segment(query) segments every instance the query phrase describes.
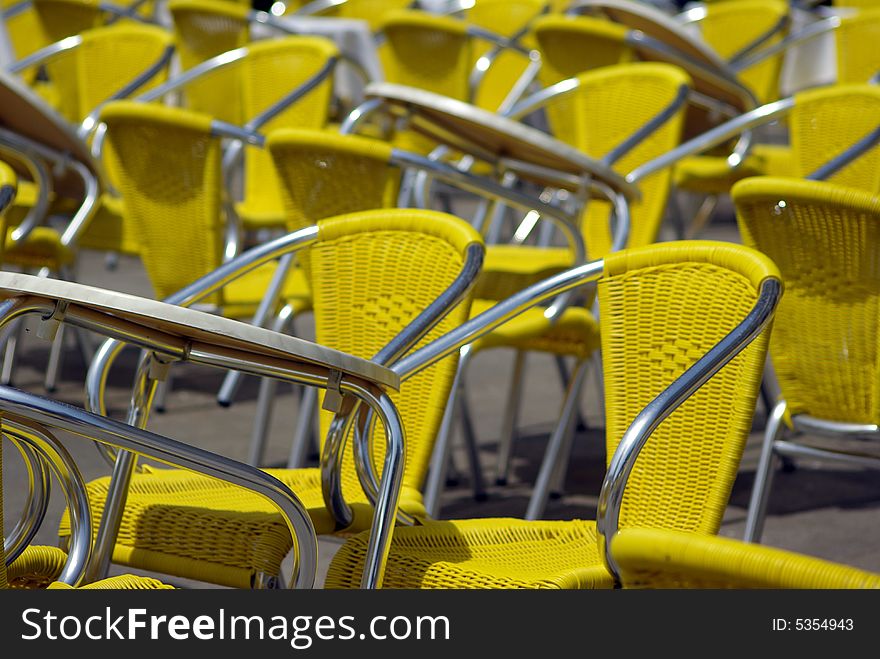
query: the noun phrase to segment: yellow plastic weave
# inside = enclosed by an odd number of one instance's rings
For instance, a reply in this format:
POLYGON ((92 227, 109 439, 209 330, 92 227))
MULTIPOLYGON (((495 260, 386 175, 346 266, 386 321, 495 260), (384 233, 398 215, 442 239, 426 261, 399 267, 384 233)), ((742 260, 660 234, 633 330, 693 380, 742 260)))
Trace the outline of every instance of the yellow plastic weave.
MULTIPOLYGON (((217 55, 246 45, 249 41, 250 26, 247 16, 247 6, 233 2, 219 2, 215 0, 169 0, 167 6, 172 18, 178 55, 182 70, 187 70, 217 55)), ((204 78, 187 86, 185 90, 186 104, 188 108, 206 113, 216 118, 239 125, 245 122, 241 104, 241 72, 235 65, 210 73, 204 78)))
MULTIPOLYGON (((243 114, 249 121, 269 108, 286 94, 310 79, 334 58, 339 56, 339 50, 332 41, 323 37, 296 36, 258 42, 250 46, 242 70, 243 114)), ((284 227, 284 215, 279 191, 280 183, 270 156, 263 148, 247 148, 245 156, 243 202, 237 205, 236 210, 246 230, 268 226, 284 227)), ((259 129, 265 134, 284 128, 323 129, 327 124, 334 79, 332 73, 304 97, 284 110, 259 129)))
MULTIPOLYGON (((776 27, 789 11, 788 3, 781 0, 726 0, 708 5, 706 17, 699 23, 702 39, 717 52, 723 59, 727 60, 739 53, 744 48, 776 27)), ((779 53, 764 60, 758 64, 738 73, 738 78, 755 94, 760 104, 776 100, 779 96, 779 77, 784 53, 779 53)), ((780 42, 786 35, 788 29, 782 29, 765 41, 756 52, 780 42)))
POLYGON ((399 170, 390 165, 392 147, 384 142, 352 135, 341 135, 333 132, 290 129, 281 129, 270 134, 267 140, 267 148, 280 175, 280 191, 286 211, 288 231, 294 231, 314 224, 320 219, 363 210, 395 207, 399 182, 399 170))
MULTIPOLYGON (((77 587, 78 590, 117 590, 121 589, 132 590, 144 590, 173 589, 173 587, 153 578, 130 575, 122 575, 111 577, 77 587)), ((48 586, 48 589, 68 590, 74 588, 66 584, 59 582, 55 582, 48 586)))
MULTIPOLYGON (((319 240, 310 250, 317 342, 369 359, 451 284, 460 272, 467 246, 481 241, 471 226, 449 215, 431 211, 393 209, 342 216, 321 221, 319 240)), ((113 561, 145 569, 232 586, 250 587, 256 573, 276 574, 292 543, 286 526, 270 503, 246 491, 209 478, 174 470, 158 470, 133 477, 113 561)), ((448 358, 406 381, 400 392, 391 395, 404 423, 406 435, 406 467, 401 507, 416 515, 424 515, 420 490, 456 367, 456 358, 448 358)), ((319 469, 269 470, 294 490, 308 510, 319 534, 336 530, 322 500, 319 469)), ((367 529, 373 514, 354 474, 350 442, 343 463, 343 492, 355 511, 353 530, 367 529)), ((420 346, 461 324, 468 316, 470 299, 465 299, 431 330, 420 346)), ((101 517, 108 478, 87 484, 95 520, 101 517)), ((376 436, 376 461, 385 447, 380 435, 376 436)), ((327 416, 321 416, 322 437, 327 428, 327 416)), ((66 516, 60 534, 70 533, 66 516)))
POLYGON ((792 415, 801 413, 837 421, 872 424, 880 421, 880 372, 877 323, 880 312, 880 271, 877 266, 874 240, 880 240, 880 202, 876 196, 828 183, 764 177, 745 180, 734 186, 732 193, 744 242, 763 251, 778 264, 786 283, 786 294, 778 309, 771 345, 771 357, 782 394, 792 415))
MULTIPOLYGON (((779 278, 779 273, 770 260, 751 249, 735 244, 683 241, 618 252, 605 258, 606 270, 599 284, 602 341, 606 389, 606 443, 609 460, 622 434, 640 410, 743 319, 756 301, 758 288, 766 278, 779 278)), ((717 531, 750 427, 766 352, 767 330, 657 427, 639 456, 625 489, 620 520, 622 527, 636 525, 713 533, 717 531)), ((613 583, 600 558, 594 521, 556 522, 478 519, 431 523, 395 532, 386 572, 385 586, 407 588, 434 587, 459 588, 485 587, 512 588, 554 585, 561 587, 610 587, 613 583)), ((324 584, 328 587, 357 587, 368 535, 363 533, 348 540, 335 555, 324 584)))
POLYGON ((867 83, 880 69, 880 56, 877 45, 880 40, 880 5, 874 2, 855 15, 842 17, 840 25, 835 31, 837 66, 837 83, 867 83))
POLYGON ((211 117, 161 105, 119 101, 107 105, 100 116, 107 125, 107 140, 117 155, 119 188, 125 201, 129 221, 139 237, 143 263, 158 298, 164 298, 221 264, 223 227, 220 204, 221 194, 221 144, 210 133, 211 117))
MULTIPOLYGON (((796 169, 792 176, 806 176, 872 131, 880 124, 880 89, 873 85, 861 84, 837 85, 801 92, 795 96, 795 106, 789 117, 793 158, 796 169)), ((880 191, 880 149, 873 148, 855 160, 831 177, 829 181, 874 192, 880 191)))
POLYGON ((630 528, 622 530, 612 541, 612 552, 620 569, 623 586, 629 588, 649 588, 808 589, 851 589, 880 588, 880 575, 844 565, 789 551, 719 537, 657 529, 630 528))
MULTIPOLYGON (((15 58, 20 59, 32 53, 49 44, 49 38, 46 34, 39 20, 39 16, 32 6, 16 15, 4 18, 4 24, 15 58)), ((0 0, 0 8, 6 10, 19 3, 19 0, 0 0)))

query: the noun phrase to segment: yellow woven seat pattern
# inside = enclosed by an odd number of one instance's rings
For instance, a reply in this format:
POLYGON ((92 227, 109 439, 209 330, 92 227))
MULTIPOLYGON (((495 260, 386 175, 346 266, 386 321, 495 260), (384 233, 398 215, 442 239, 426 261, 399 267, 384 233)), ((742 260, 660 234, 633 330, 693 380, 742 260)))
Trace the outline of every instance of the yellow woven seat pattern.
MULTIPOLYGON (((431 522, 422 527, 396 529, 392 545, 393 557, 385 571, 384 588, 448 589, 452 588, 497 589, 553 588, 558 589, 614 587, 612 577, 601 564, 594 521, 544 522, 536 523, 513 519, 487 519, 431 522)), ((335 556, 326 576, 325 586, 329 588, 358 588, 368 540, 367 534, 360 534, 346 541, 335 556)))
POLYGON ((46 266, 57 272, 60 268, 73 262, 75 255, 72 249, 61 244, 60 235, 54 228, 40 226, 33 229, 24 242, 15 243, 11 240, 11 236, 7 235, 4 247, 3 259, 6 264, 27 268, 40 268, 46 266))
MULTIPOLYGON (((598 286, 606 398, 606 442, 608 459, 637 413, 740 322, 754 305, 761 282, 768 277, 780 278, 774 264, 754 251, 734 244, 683 241, 612 253, 605 258, 605 272, 598 286)), ((659 425, 641 452, 624 489, 620 527, 644 526, 710 534, 718 530, 749 431, 766 352, 766 331, 659 425)), ((538 581, 532 565, 541 566, 544 583, 559 577, 569 588, 611 584, 597 547, 584 546, 578 551, 557 550, 553 540, 539 541, 545 528, 595 538, 593 522, 470 521, 427 524, 395 534, 386 571, 386 584, 415 589, 428 583, 461 588, 493 585, 508 588, 538 581), (567 577, 580 569, 590 577, 579 582, 567 577), (499 543, 499 524, 511 530, 499 543), (550 564, 546 556, 559 557, 550 564)), ((333 559, 326 583, 330 588, 355 585, 350 576, 362 561, 363 536, 348 541, 333 559)))
POLYGON ((612 551, 619 566, 624 588, 774 588, 817 589, 880 588, 880 575, 855 568, 788 551, 751 544, 732 539, 659 529, 629 528, 621 531, 612 542, 612 551))
POLYGON ((533 284, 574 265, 574 253, 568 248, 548 248, 525 245, 511 245, 499 244, 488 247, 485 261, 477 282, 475 294, 478 299, 501 300, 533 284))
MULTIPOLYGON (((308 271, 313 285, 316 342, 370 359, 451 284, 461 271, 468 246, 480 242, 480 237, 467 223, 439 212, 401 209, 369 212, 340 216, 320 221, 318 242, 309 248, 308 271)), ((134 475, 114 555, 115 562, 190 578, 239 587, 250 587, 257 572, 277 576, 283 558, 292 546, 288 529, 276 511, 265 500, 224 483, 171 469, 134 475)), ((406 456, 401 507, 416 515, 424 516, 420 493, 457 362, 454 358, 441 361, 409 379, 392 398, 404 421, 406 434, 406 456)), ((336 530, 324 506, 318 469, 272 470, 272 474, 287 483, 308 509, 318 530, 327 533, 336 530)), ((368 528, 373 511, 359 484, 349 443, 342 460, 342 494, 356 512, 351 530, 368 528)), ((425 344, 461 324, 469 316, 470 298, 460 303, 432 329, 419 345, 425 344)), ((100 518, 107 481, 89 483, 94 518, 100 518)), ((384 455, 384 441, 374 441, 374 462, 381 466, 384 455)), ((322 411, 320 437, 326 437, 331 415, 322 411)), ((383 438, 381 425, 374 431, 383 438)))
POLYGON ((674 168, 674 186, 684 189, 705 194, 727 194, 735 182, 753 176, 767 175, 776 176, 794 176, 794 166, 792 150, 788 145, 766 144, 756 144, 739 167, 731 169, 725 156, 700 156, 684 158, 674 168))
MULTIPOLYGON (((102 580, 84 585, 77 588, 79 590, 116 590, 120 589, 135 590, 146 590, 173 589, 173 586, 167 585, 156 579, 131 575, 122 575, 120 576, 110 577, 102 580)), ((48 586, 48 589, 57 589, 62 590, 75 589, 71 586, 60 582, 56 582, 48 586)))

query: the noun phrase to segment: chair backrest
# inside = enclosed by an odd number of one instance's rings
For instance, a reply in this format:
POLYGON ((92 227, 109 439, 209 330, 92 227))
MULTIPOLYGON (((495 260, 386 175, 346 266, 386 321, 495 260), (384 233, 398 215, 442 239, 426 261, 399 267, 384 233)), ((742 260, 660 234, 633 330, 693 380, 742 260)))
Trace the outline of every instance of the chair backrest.
MULTIPOLYGON (((242 64, 242 106, 245 119, 249 121, 269 108, 286 94, 306 82, 339 56, 338 48, 332 41, 323 37, 292 36, 284 38, 255 42, 249 47, 247 56, 242 64)), ((244 197, 251 211, 281 214, 282 203, 279 191, 280 187, 270 155, 262 148, 250 148, 246 150, 244 176, 244 197)), ((261 126, 260 131, 265 133, 282 128, 322 129, 328 124, 333 88, 332 72, 306 95, 261 126)))
POLYGON ((463 101, 468 101, 468 80, 474 60, 472 40, 463 21, 446 16, 440 16, 413 10, 401 10, 388 13, 380 26, 384 39, 379 48, 379 53, 385 79, 390 82, 416 87, 463 101))
POLYGON ((708 536, 660 529, 632 528, 621 531, 612 541, 612 549, 624 588, 662 588, 809 589, 880 588, 880 574, 794 552, 717 536, 708 536))
MULTIPOLYGON (((866 84, 836 85, 804 91, 795 96, 795 105, 788 118, 793 157, 793 175, 803 177, 808 175, 880 126, 880 88, 866 84)), ((853 161, 830 177, 829 181, 874 192, 880 191, 880 148, 875 147, 853 161)))
MULTIPOLYGON (((32 4, 30 7, 11 16, 4 17, 3 24, 8 37, 13 55, 16 59, 20 59, 37 51, 50 43, 49 37, 45 32, 39 20, 39 16, 32 4)), ((20 0, 1 0, 0 7, 5 11, 18 4, 20 0)))
MULTIPOLYGON (((7 211, 14 200, 16 194, 18 189, 18 177, 14 169, 4 161, 0 161, 0 264, 2 264, 7 234, 10 228, 7 217, 7 211)), ((2 506, 0 506, 0 514, 2 514, 2 506)))
MULTIPOLYGON (((604 157, 672 103, 680 93, 690 85, 690 78, 680 69, 666 64, 632 63, 605 67, 578 76, 580 84, 576 91, 554 103, 548 110, 552 129, 556 135, 594 158, 604 157)), ((631 205, 631 229, 627 247, 641 246, 655 241, 661 225, 671 183, 671 172, 666 168, 646 178, 638 184, 643 198, 631 205)), ((674 148, 680 141, 687 104, 685 102, 664 124, 640 142, 612 165, 620 174, 627 174, 638 166, 674 148)), ((602 258, 612 247, 608 203, 594 198, 589 204, 583 218, 583 232, 589 258, 602 258)))
MULTIPOLYGON (((137 24, 129 22, 89 29, 81 33, 82 43, 76 48, 61 54, 52 61, 52 66, 71 64, 75 76, 64 83, 70 87, 70 95, 60 98, 59 111, 65 116, 78 123, 99 105, 158 62, 173 43, 171 35, 165 30, 157 26, 137 24)), ((166 65, 135 93, 143 92, 167 79, 168 69, 166 65)))
POLYGON ((731 189, 743 242, 764 252, 779 265, 787 289, 777 311, 770 351, 776 377, 790 414, 803 414, 835 421, 872 424, 880 422, 880 333, 877 328, 880 311, 880 272, 874 247, 880 239, 880 200, 874 195, 830 183, 791 179, 760 177, 739 182, 731 189))
MULTIPOLYGON (((758 298, 760 286, 767 278, 779 278, 778 270, 766 256, 737 244, 681 241, 616 252, 605 257, 604 274, 598 285, 600 335, 604 367, 607 455, 610 459, 624 433, 642 409, 740 323, 752 309, 758 298)), ((713 534, 718 531, 751 426, 765 358, 769 331, 765 331, 659 425, 641 451, 626 483, 620 515, 620 528, 643 526, 713 534)))
POLYGON ((343 3, 323 10, 319 14, 323 16, 336 16, 340 18, 362 20, 366 21, 374 32, 379 29, 389 13, 399 10, 411 8, 415 3, 411 0, 347 0, 343 3))
MULTIPOLYGON (((528 28, 534 19, 544 13, 546 6, 545 0, 478 0, 467 12, 465 16, 467 23, 501 36, 511 38, 521 34, 520 45, 527 48, 535 48, 528 28)), ((496 55, 485 73, 475 94, 474 105, 494 111, 498 109, 507 96, 513 84, 517 82, 524 73, 531 60, 526 54, 510 49, 506 49, 496 55)), ((496 48, 496 44, 490 40, 476 38, 475 43, 475 55, 478 59, 496 48)))
MULTIPOLYGON (((219 2, 215 0, 168 0, 168 10, 172 18, 177 49, 181 70, 185 71, 222 53, 244 46, 249 42, 250 26, 247 7, 237 2, 219 2)), ((188 86, 185 91, 185 104, 190 109, 209 114, 215 118, 241 125, 245 119, 241 105, 241 72, 236 66, 215 72, 188 86)))
POLYGON ((392 146, 385 142, 354 135, 342 135, 330 132, 298 129, 281 129, 268 135, 267 147, 279 176, 279 188, 284 205, 288 231, 293 231, 312 225, 324 218, 378 208, 393 208, 396 204, 401 171, 390 165, 392 146))
MULTIPOLYGON (((315 322, 316 342, 370 359, 444 291, 461 273, 468 245, 483 244, 479 235, 467 222, 444 213, 412 209, 391 209, 330 218, 319 222, 319 240, 309 251, 315 322), (352 231, 352 218, 361 218, 372 214, 373 221, 360 221, 357 233, 352 231)), ((427 473, 434 442, 456 370, 457 358, 448 358, 406 380, 392 399, 401 416, 406 436, 406 451, 402 498, 411 504, 418 505, 420 491, 427 473)), ((349 503, 366 502, 355 470, 350 440, 342 465, 343 493, 349 503)), ((470 310, 469 295, 437 324, 417 346, 423 345, 467 321, 470 310)), ((374 441, 373 459, 380 468, 384 454, 384 440, 374 441)), ((321 438, 326 437, 331 414, 321 412, 321 438)), ((380 425, 376 438, 384 437, 380 425)))
POLYGON ((158 298, 164 298, 219 266, 222 260, 224 222, 221 210, 222 179, 221 168, 221 140, 211 134, 211 117, 179 108, 127 101, 107 103, 100 117, 107 126, 107 141, 115 154, 119 189, 125 202, 126 216, 140 240, 142 261, 158 298))
POLYGON ((837 62, 837 83, 866 83, 880 71, 880 48, 876 47, 880 39, 880 4, 875 2, 867 8, 851 16, 842 17, 840 25, 835 31, 835 38, 837 62))
MULTIPOLYGON (((770 46, 782 40, 787 32, 787 25, 780 23, 788 16, 789 4, 782 0, 726 0, 708 4, 706 16, 699 24, 702 38, 726 61, 735 56, 744 48, 767 35, 760 48, 770 46)), ((779 79, 784 53, 779 53, 741 72, 738 78, 752 90, 760 102, 764 103, 776 100, 779 96, 779 79)))

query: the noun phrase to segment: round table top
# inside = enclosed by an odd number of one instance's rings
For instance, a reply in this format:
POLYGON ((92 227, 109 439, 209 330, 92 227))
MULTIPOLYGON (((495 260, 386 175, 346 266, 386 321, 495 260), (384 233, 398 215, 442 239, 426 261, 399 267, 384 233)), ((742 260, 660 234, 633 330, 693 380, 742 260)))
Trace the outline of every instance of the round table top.
POLYGON ((575 148, 523 123, 501 116, 461 101, 420 89, 391 83, 375 83, 367 86, 365 92, 366 98, 381 98, 392 111, 396 110, 409 115, 411 128, 443 144, 491 162, 503 159, 549 169, 568 175, 580 176, 587 175, 630 197, 638 197, 637 189, 607 165, 584 154, 575 148))

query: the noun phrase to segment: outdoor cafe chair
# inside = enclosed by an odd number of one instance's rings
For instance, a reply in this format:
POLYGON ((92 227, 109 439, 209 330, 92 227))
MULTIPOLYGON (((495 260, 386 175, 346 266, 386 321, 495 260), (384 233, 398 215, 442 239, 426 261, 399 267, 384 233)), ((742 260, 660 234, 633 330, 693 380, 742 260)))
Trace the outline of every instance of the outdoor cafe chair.
MULTIPOLYGON (((532 521, 517 519, 475 519, 425 522, 422 526, 395 529, 383 586, 401 588, 611 588, 620 582, 613 544, 616 535, 631 527, 671 529, 706 535, 717 533, 749 434, 764 365, 771 317, 783 288, 779 272, 767 257, 745 246, 730 243, 681 241, 617 251, 584 267, 597 282, 605 382, 607 470, 600 492, 596 520, 532 521)), ((356 588, 367 538, 362 533, 347 540, 334 556, 325 580, 325 588, 356 588)))
MULTIPOLYGON (((468 317, 471 287, 480 265, 483 250, 480 236, 464 221, 439 212, 413 209, 386 209, 332 217, 299 231, 311 235, 304 265, 313 284, 315 336, 320 345, 333 346, 382 364, 391 364, 416 344, 424 344, 462 324, 468 317)), ((131 477, 115 542, 109 545, 114 563, 235 587, 265 586, 278 578, 284 557, 291 548, 291 537, 271 507, 237 489, 178 470, 148 469, 131 477)), ((381 464, 386 454, 381 442, 370 439, 371 448, 346 446, 332 463, 329 453, 344 445, 352 424, 322 411, 320 423, 323 450, 321 468, 267 469, 298 495, 319 534, 370 528, 376 494, 363 486, 356 461, 381 464), (339 502, 327 498, 327 479, 330 472, 334 483, 342 488, 339 502)), ((453 357, 410 378, 391 399, 406 422, 406 454, 401 465, 400 517, 408 521, 425 516, 419 491, 429 462, 433 441, 456 368, 453 357)), ((86 485, 95 518, 119 502, 109 496, 112 480, 104 477, 86 485)), ((394 518, 394 511, 377 508, 375 514, 394 518)), ((330 396, 324 396, 322 409, 331 409, 330 396)), ((60 535, 69 534, 65 518, 60 535)))

